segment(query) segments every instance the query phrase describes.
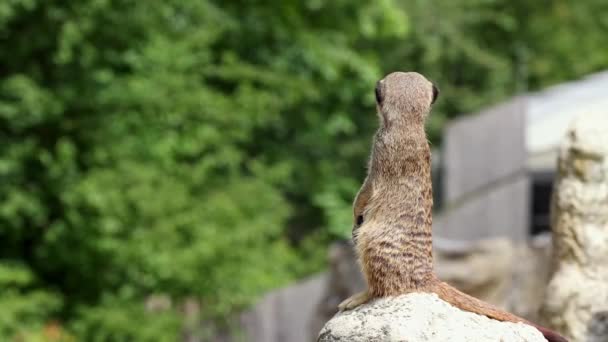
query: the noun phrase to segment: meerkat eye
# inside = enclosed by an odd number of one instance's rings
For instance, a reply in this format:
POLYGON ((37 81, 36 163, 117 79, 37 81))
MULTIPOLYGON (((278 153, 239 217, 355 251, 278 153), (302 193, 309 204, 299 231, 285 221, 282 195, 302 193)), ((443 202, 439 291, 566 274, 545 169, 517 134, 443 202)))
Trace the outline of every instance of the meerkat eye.
POLYGON ((358 215, 356 218, 356 225, 358 226, 362 225, 362 224, 364 220, 362 215, 358 215))
POLYGON ((380 105, 382 104, 382 100, 383 100, 380 88, 380 83, 379 81, 376 85, 375 90, 375 95, 377 104, 380 105))
POLYGON ((432 91, 433 95, 431 104, 433 104, 436 100, 438 98, 439 92, 439 90, 433 83, 432 87, 432 91))

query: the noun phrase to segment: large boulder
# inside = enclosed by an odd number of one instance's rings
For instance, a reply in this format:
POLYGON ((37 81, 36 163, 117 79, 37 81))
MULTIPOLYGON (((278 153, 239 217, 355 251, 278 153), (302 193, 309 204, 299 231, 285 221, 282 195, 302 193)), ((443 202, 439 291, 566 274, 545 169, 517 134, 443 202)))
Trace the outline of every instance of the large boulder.
MULTIPOLYGON (((490 238, 477 241, 459 241, 435 237, 433 242, 435 271, 440 279, 468 294, 503 308, 510 312, 533 321, 537 319, 537 315, 548 279, 551 243, 550 236, 542 235, 533 238, 529 243, 513 243, 507 238, 490 238), (523 259, 527 262, 518 262, 523 259)), ((329 252, 329 271, 322 299, 317 305, 316 312, 311 323, 311 329, 315 337, 329 319, 336 314, 338 305, 341 301, 366 288, 365 281, 361 272, 351 243, 347 241, 333 243, 329 252)))
POLYGON ((447 341, 474 342, 494 342, 498 341, 521 342, 545 342, 546 340, 538 330, 522 323, 509 323, 496 321, 480 315, 460 310, 441 300, 435 294, 419 293, 413 293, 399 297, 379 299, 360 306, 352 310, 339 313, 326 324, 319 334, 318 342, 367 342, 371 341, 388 342, 443 342, 447 341))
POLYGON ((580 115, 571 126, 561 147, 558 166, 558 175, 552 203, 552 227, 554 235, 554 259, 551 278, 541 312, 544 323, 573 341, 608 341, 608 113, 589 114, 580 115))
POLYGON ((477 241, 460 241, 448 240, 434 237, 434 260, 435 272, 440 279, 448 283, 461 291, 478 298, 501 307, 508 307, 509 292, 513 286, 512 282, 516 253, 516 245, 507 238, 498 237, 485 239, 477 241))

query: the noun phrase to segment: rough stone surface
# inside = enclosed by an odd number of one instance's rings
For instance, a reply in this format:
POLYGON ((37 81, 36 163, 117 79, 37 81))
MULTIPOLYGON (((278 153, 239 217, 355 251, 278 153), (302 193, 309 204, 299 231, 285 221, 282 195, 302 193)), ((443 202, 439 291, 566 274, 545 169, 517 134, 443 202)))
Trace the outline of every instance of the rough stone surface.
POLYGON ((552 202, 552 227, 554 234, 554 261, 552 269, 552 277, 548 287, 541 314, 545 324, 561 333, 572 341, 608 341, 607 319, 608 315, 608 113, 582 114, 573 123, 561 147, 558 168, 558 176, 552 202))
POLYGON ((494 238, 471 242, 467 241, 461 242, 434 238, 434 257, 435 271, 439 278, 460 290, 475 297, 502 307, 506 307, 509 292, 511 287, 512 274, 515 256, 515 246, 508 238, 494 238))
MULTIPOLYGON (((538 311, 542 302, 546 286, 549 280, 549 266, 551 246, 550 233, 532 238, 529 243, 515 243, 506 238, 494 238, 475 241, 462 241, 435 237, 433 243, 435 270, 439 278, 466 293, 503 308, 521 317, 534 321, 538 320, 538 311)), ((322 298, 318 303, 311 325, 313 336, 316 336, 326 322, 336 314, 338 304, 343 300, 365 289, 365 283, 352 246, 348 241, 338 241, 331 246, 328 257, 330 266, 322 298)))
POLYGON ((532 237, 528 244, 516 245, 514 258, 511 263, 512 267, 511 278, 507 286, 507 297, 504 301, 503 307, 508 311, 534 322, 538 321, 538 315, 550 277, 550 265, 551 259, 552 241, 550 233, 545 233, 532 237))
POLYGON ((439 299, 435 294, 413 293, 401 297, 381 299, 363 305, 351 311, 346 311, 338 314, 328 322, 319 334, 318 342, 336 342, 340 341, 357 342, 379 341, 394 342, 417 342, 421 341, 430 342, 459 341, 464 342, 493 342, 498 341, 521 342, 535 342, 546 341, 540 332, 534 328, 521 323, 508 323, 496 321, 486 317, 460 310, 439 299))
POLYGON ((316 337, 318 333, 327 321, 337 312, 339 304, 345 299, 358 292, 363 291, 366 287, 365 281, 360 269, 353 246, 348 240, 342 240, 334 243, 330 246, 328 256, 329 271, 325 285, 324 292, 321 299, 317 304, 316 311, 311 323, 312 335, 316 337))

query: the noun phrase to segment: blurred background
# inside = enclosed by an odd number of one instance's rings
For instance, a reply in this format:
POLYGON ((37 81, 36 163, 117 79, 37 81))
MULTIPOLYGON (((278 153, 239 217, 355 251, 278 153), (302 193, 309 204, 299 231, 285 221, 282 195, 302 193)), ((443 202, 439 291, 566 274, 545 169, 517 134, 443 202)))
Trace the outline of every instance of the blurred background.
MULTIPOLYGON (((363 178, 372 135, 377 126, 373 93, 375 81, 394 70, 420 71, 440 87, 441 95, 428 122, 429 139, 437 152, 446 140, 445 124, 463 114, 477 112, 518 95, 576 79, 608 68, 608 2, 603 0, 569 1, 458 0, 446 1, 355 1, 351 0, 253 1, 172 0, 158 1, 108 0, 59 1, 43 0, 1 0, 0 5, 0 339, 10 341, 207 341, 229 333, 248 341, 236 320, 266 293, 326 270, 329 245, 349 238, 352 224, 350 204, 363 178)), ((455 195, 472 189, 448 189, 438 171, 436 178, 437 211, 442 208, 442 188, 455 195)), ((528 183, 550 192, 552 178, 539 171, 528 183)), ((468 239, 456 229, 443 228, 447 239, 468 239)), ((526 240, 534 234, 524 231, 511 234, 514 241, 526 240)), ((546 217, 539 217, 535 233, 548 230, 546 217)), ((506 228, 482 235, 510 235, 506 228)))

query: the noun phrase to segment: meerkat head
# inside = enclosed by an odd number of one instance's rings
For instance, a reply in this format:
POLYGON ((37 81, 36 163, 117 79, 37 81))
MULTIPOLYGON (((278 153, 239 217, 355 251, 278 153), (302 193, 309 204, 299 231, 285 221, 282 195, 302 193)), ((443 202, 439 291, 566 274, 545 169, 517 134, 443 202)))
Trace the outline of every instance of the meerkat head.
POLYGON ((393 123, 400 122, 407 124, 417 122, 424 122, 432 104, 436 101, 439 92, 436 86, 419 73, 413 72, 394 72, 389 74, 377 83, 375 91, 378 113, 382 122, 385 126, 393 123))

